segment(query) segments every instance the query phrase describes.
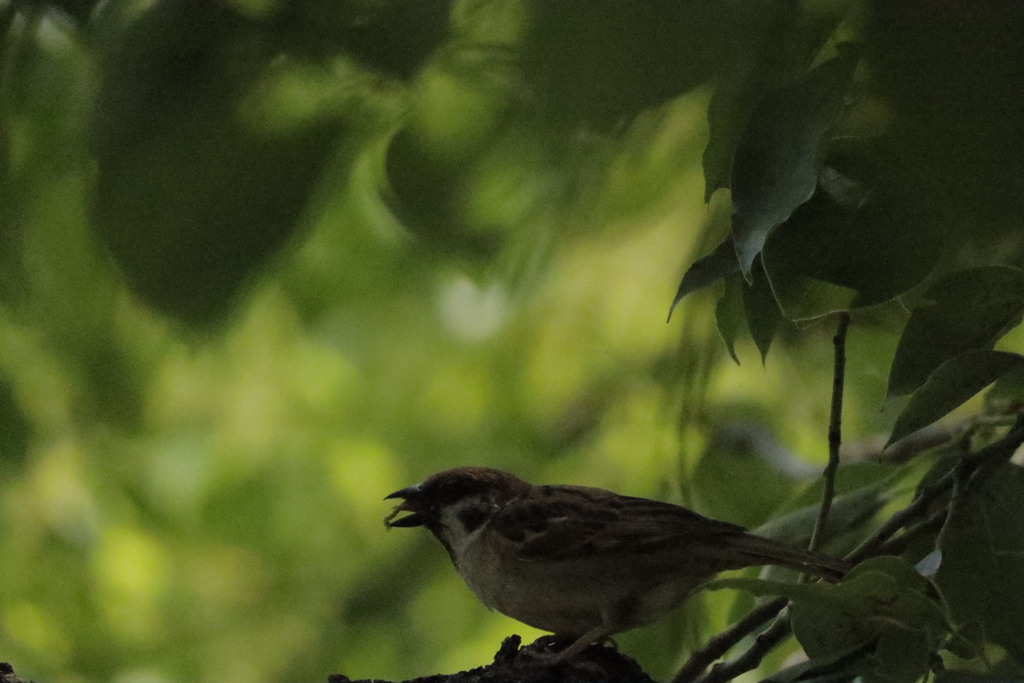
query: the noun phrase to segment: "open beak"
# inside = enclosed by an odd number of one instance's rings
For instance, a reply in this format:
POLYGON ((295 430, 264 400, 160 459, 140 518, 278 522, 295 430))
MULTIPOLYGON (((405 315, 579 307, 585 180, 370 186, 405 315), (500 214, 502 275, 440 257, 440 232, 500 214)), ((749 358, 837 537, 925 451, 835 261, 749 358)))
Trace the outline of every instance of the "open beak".
POLYGON ((417 507, 416 502, 419 492, 419 486, 411 486, 392 493, 385 497, 385 500, 399 498, 404 499, 384 518, 384 523, 387 528, 398 527, 411 527, 422 526, 427 522, 417 507), (404 512, 411 513, 403 517, 396 519, 394 518, 404 512))

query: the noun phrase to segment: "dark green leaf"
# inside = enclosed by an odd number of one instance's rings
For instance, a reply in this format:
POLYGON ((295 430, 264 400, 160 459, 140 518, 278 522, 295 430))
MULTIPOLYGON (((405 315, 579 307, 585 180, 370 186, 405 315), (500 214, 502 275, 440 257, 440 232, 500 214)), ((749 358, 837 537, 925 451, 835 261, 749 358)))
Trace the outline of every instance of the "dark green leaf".
POLYGON ((819 191, 771 234, 763 251, 765 267, 786 317, 792 320, 815 318, 841 310, 875 305, 893 298, 919 284, 932 271, 945 243, 919 222, 911 219, 895 202, 882 200, 878 195, 866 196, 859 184, 825 167, 819 182, 819 191))
POLYGON ((889 397, 907 394, 921 386, 936 368, 946 361, 968 350, 990 349, 1007 330, 1019 323, 1024 307, 1024 271, 1004 266, 989 266, 951 273, 938 280, 924 295, 925 303, 914 309, 900 339, 889 375, 888 392, 889 397))
POLYGON ((32 428, 24 412, 14 387, 7 377, 0 375, 0 472, 9 473, 24 461, 28 452, 32 428))
POLYGON ((756 578, 719 578, 704 584, 703 588, 707 590, 734 589, 745 590, 759 597, 776 596, 782 596, 826 609, 839 610, 846 608, 847 597, 839 593, 835 586, 824 584, 793 583, 777 581, 769 581, 756 578))
POLYGON ((93 9, 99 4, 99 0, 50 0, 50 4, 61 9, 82 26, 85 26, 93 9))
POLYGON ((966 352, 942 364, 931 374, 926 383, 911 396, 910 400, 898 417, 888 442, 890 444, 938 420, 998 379, 1011 373, 1024 371, 1024 356, 1006 352, 980 350, 966 352))
POLYGON ((739 272, 739 267, 732 238, 727 238, 710 253, 694 262, 683 276, 670 310, 670 316, 676 305, 688 294, 739 272))
POLYGON ((897 683, 915 683, 928 673, 931 660, 937 644, 937 640, 924 630, 904 627, 899 624, 888 624, 882 629, 877 642, 873 659, 877 676, 888 682, 897 683))
POLYGON ((313 53, 342 49, 348 54, 375 69, 403 78, 411 78, 433 52, 442 45, 450 30, 449 22, 452 0, 431 0, 339 3, 333 0, 304 0, 290 4, 296 36, 301 37, 302 44, 295 46, 313 53))
POLYGON ((437 155, 437 150, 410 131, 402 130, 393 138, 387 150, 386 167, 389 205, 405 226, 423 240, 424 244, 446 252, 484 259, 493 257, 501 246, 503 236, 500 231, 479 229, 466 219, 465 208, 467 189, 472 168, 467 160, 456 163, 437 155))
POLYGON ((860 620, 845 614, 841 608, 813 603, 802 599, 798 608, 795 603, 791 609, 790 618, 794 634, 809 657, 814 658, 830 657, 852 648, 859 648, 870 644, 875 634, 869 625, 860 620))
POLYGON ((790 274, 785 277, 779 277, 772 280, 772 288, 778 299, 781 311, 785 318, 795 322, 813 320, 838 312, 851 310, 858 293, 852 289, 818 279, 790 274))
POLYGON ((414 102, 407 125, 390 140, 385 161, 388 188, 387 199, 396 216, 427 246, 445 254, 457 254, 479 262, 493 258, 505 243, 508 225, 516 221, 516 212, 494 208, 495 202, 474 201, 486 193, 481 184, 492 183, 503 187, 504 197, 518 197, 509 203, 518 207, 530 204, 537 186, 545 177, 533 168, 543 153, 535 136, 513 123, 514 98, 519 81, 505 54, 467 48, 446 50, 422 69, 415 83, 419 96, 414 102), (501 175, 521 173, 530 180, 502 180, 501 175))
POLYGON ((132 23, 102 62, 102 76, 93 127, 98 173, 93 204, 93 226, 139 296, 158 309, 194 323, 216 320, 226 311, 249 278, 296 232, 323 168, 332 157, 333 143, 344 126, 332 115, 282 123, 287 113, 262 111, 260 86, 279 51, 275 36, 222 4, 196 0, 162 0, 132 23))
POLYGON ((848 578, 852 578, 874 571, 881 572, 893 579, 900 588, 915 591, 926 592, 930 590, 929 581, 919 574, 912 564, 901 558, 893 556, 879 556, 863 561, 849 572, 848 578))
POLYGON ((941 610, 902 610, 897 600, 903 592, 923 594, 929 590, 928 581, 919 575, 911 564, 899 557, 883 556, 869 559, 856 566, 846 575, 841 584, 809 583, 792 584, 746 578, 719 579, 709 584, 709 589, 740 588, 758 595, 780 595, 825 608, 840 608, 854 615, 876 616, 880 615, 897 616, 907 625, 946 627, 941 610))
POLYGON ((794 454, 778 452, 784 447, 773 441, 768 429, 754 421, 736 420, 716 428, 693 473, 693 486, 701 511, 711 516, 749 527, 760 524, 770 517, 780 500, 789 499, 797 482, 791 471, 787 472, 785 458, 794 454), (739 471, 751 482, 747 495, 738 497, 731 494, 735 487, 735 478, 739 471))
MULTIPOLYGON (((669 317, 676 306, 686 295, 722 279, 739 273, 739 265, 736 255, 734 243, 731 237, 726 237, 712 252, 698 259, 689 267, 681 281, 670 308, 669 317)), ((728 234, 731 217, 731 196, 727 190, 715 195, 708 207, 708 214, 703 230, 712 234, 728 234)))
POLYGON ((864 676, 867 671, 865 658, 870 648, 860 642, 844 651, 838 651, 826 656, 813 658, 795 665, 787 667, 764 679, 765 683, 846 683, 857 675, 864 676))
MULTIPOLYGON (((829 520, 827 540, 847 531, 858 527, 874 516, 886 502, 883 485, 879 483, 865 486, 835 497, 833 501, 829 520)), ((820 503, 814 503, 779 516, 753 530, 756 534, 785 542, 794 545, 806 545, 810 538, 819 512, 820 503)))
POLYGON ((744 578, 714 580, 705 585, 707 589, 738 588, 759 596, 782 595, 793 601, 791 616, 794 633, 810 657, 826 657, 835 653, 847 651, 850 647, 893 636, 892 628, 923 633, 929 648, 937 646, 951 631, 943 606, 936 601, 932 585, 917 573, 909 563, 897 557, 878 557, 865 561, 852 570, 839 585, 820 583, 790 583, 744 578))
POLYGON ((771 231, 789 218, 795 209, 809 199, 814 191, 825 138, 839 109, 858 60, 858 50, 848 46, 835 57, 812 70, 802 79, 769 95, 752 113, 736 151, 732 180, 733 204, 734 211, 732 229, 742 269, 748 274, 771 231))
POLYGON ((1002 646, 1018 661, 1024 661, 1024 601, 1017 599, 1024 581, 1024 495, 1024 468, 1003 462, 979 486, 968 489, 954 507, 940 540, 944 560, 936 578, 957 623, 978 622, 987 639, 1002 646))
POLYGON ((796 600, 792 608, 791 617, 794 633, 811 658, 825 658, 843 653, 859 644, 873 649, 869 667, 885 678, 910 683, 925 673, 932 654, 951 631, 943 607, 935 598, 931 585, 906 561, 895 557, 879 557, 866 561, 852 570, 837 589, 845 605, 838 611, 819 601, 796 600))
MULTIPOLYGON (((884 487, 891 485, 893 478, 898 475, 898 471, 891 466, 868 461, 841 464, 837 473, 835 485, 837 495, 851 493, 875 486, 884 487)), ((823 490, 823 481, 819 478, 815 478, 800 494, 781 506, 780 511, 790 511, 820 504, 823 490)))
POLYGON ((702 163, 705 179, 705 202, 709 201, 716 190, 731 186, 735 150, 751 113, 767 93, 792 78, 794 73, 801 75, 834 30, 847 8, 850 0, 841 0, 826 7, 822 5, 810 12, 796 11, 796 5, 776 3, 771 14, 762 18, 760 41, 747 43, 737 58, 722 70, 707 110, 708 141, 702 156, 702 163))
POLYGON ((1001 671, 1003 673, 993 672, 981 673, 973 671, 964 671, 942 670, 936 672, 933 680, 937 683, 1018 683, 1022 680, 1021 673, 1022 668, 1013 663, 1008 663, 1004 660, 993 668, 1001 671))
POLYGON ((998 379, 985 396, 987 411, 994 414, 1008 414, 1018 410, 1020 406, 1024 405, 1024 371, 1009 373, 998 379))
POLYGON ((764 363, 776 332, 784 320, 768 280, 762 267, 758 266, 753 271, 753 282, 742 284, 742 295, 749 329, 764 363))
POLYGON ((530 23, 524 48, 526 76, 539 92, 546 108, 561 118, 580 120, 605 128, 632 117, 644 109, 665 102, 702 83, 745 51, 766 25, 765 18, 775 11, 775 3, 758 0, 650 0, 640 3, 611 0, 535 0, 529 4, 530 23))
POLYGON ((722 75, 715 89, 707 108, 708 140, 702 155, 702 163, 705 179, 705 202, 709 202, 717 190, 730 187, 731 183, 733 162, 737 144, 752 110, 761 98, 770 79, 767 72, 771 68, 762 60, 751 57, 735 64, 722 75))
POLYGON ((1024 34, 1024 4, 997 0, 934 3, 929 0, 902 0, 894 2, 874 1, 863 36, 877 104, 886 109, 894 153, 889 178, 903 186, 905 202, 919 209, 928 221, 942 222, 969 235, 975 244, 993 247, 992 255, 1001 263, 1020 263, 1021 236, 1019 217, 1024 214, 1024 198, 1019 171, 1024 154, 1024 126, 1020 125, 1024 102, 1024 60, 1019 37, 1024 34))
POLYGON ((741 278, 735 277, 726 282, 725 289, 718 301, 715 310, 716 326, 731 357, 736 364, 741 364, 735 349, 735 344, 738 337, 746 328, 746 315, 744 309, 742 288, 744 284, 741 278))

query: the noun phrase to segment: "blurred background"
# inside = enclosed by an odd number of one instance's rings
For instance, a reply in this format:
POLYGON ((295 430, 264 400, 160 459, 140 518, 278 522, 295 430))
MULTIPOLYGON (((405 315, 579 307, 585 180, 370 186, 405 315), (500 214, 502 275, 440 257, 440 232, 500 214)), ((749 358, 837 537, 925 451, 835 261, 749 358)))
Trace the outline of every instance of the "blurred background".
MULTIPOLYGON (((22 676, 53 683, 320 680, 332 672, 393 680, 487 664, 506 634, 541 635, 481 606, 453 571, 443 550, 424 532, 385 532, 383 496, 448 466, 475 464, 505 468, 533 481, 594 485, 690 505, 704 513, 755 527, 817 477, 826 456, 833 323, 809 324, 782 334, 766 366, 752 342, 741 341, 733 364, 715 328, 714 302, 702 294, 688 297, 665 322, 679 278, 721 235, 702 169, 711 81, 737 64, 774 3, 594 3, 588 15, 571 2, 232 0, 0 2, 3 55, 0 91, 0 656, 22 676)), ((894 306, 852 330, 846 433, 868 447, 892 425, 892 410, 880 411, 901 308, 894 306)), ((665 677, 691 645, 725 623, 738 596, 718 593, 694 602, 672 619, 618 639, 653 675, 665 677)), ((829 36, 856 2, 802 2, 810 35, 829 36)))

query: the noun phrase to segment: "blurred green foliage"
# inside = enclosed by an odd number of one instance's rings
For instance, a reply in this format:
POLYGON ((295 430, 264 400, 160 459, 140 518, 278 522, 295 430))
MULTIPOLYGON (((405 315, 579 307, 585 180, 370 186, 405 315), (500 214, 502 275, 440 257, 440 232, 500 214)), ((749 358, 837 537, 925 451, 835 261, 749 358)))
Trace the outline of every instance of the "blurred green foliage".
MULTIPOLYGON (((883 442, 903 405, 884 396, 914 391, 953 354, 1019 350, 1022 297, 1000 285, 1024 266, 1020 222, 1024 53, 1021 2, 760 1, 384 0, 12 0, 0 4, 0 654, 24 676, 46 681, 315 680, 334 670, 361 677, 396 678, 479 666, 509 632, 539 635, 481 607, 428 538, 383 532, 383 495, 445 467, 470 463, 504 467, 533 480, 596 485, 689 504, 704 512, 755 527, 816 500, 811 485, 825 456, 832 360, 827 313, 857 308, 848 351, 846 435, 883 442), (708 253, 683 278, 672 325, 663 324, 675 285, 695 258, 708 253), (975 296, 999 299, 983 330, 975 296), (949 339, 951 325, 975 336, 949 339)), ((749 597, 718 591, 694 599, 677 617, 618 639, 657 677, 749 603, 749 597)), ((839 492, 876 505, 905 500, 934 460, 911 467, 844 468, 839 492)), ((1013 559, 988 564, 952 563, 941 579, 958 618, 981 619, 962 578, 977 570, 1008 586, 1024 573, 1013 559)), ((971 503, 944 547, 972 547, 972 520, 995 503, 971 503)), ((985 656, 1007 668, 1011 629, 999 621, 985 656)), ((940 405, 959 405, 978 389, 946 386, 940 405)), ((914 394, 928 420, 945 414, 928 395, 914 394)), ((795 643, 765 663, 777 669, 795 643)), ((998 491, 1012 499, 1016 473, 998 491)))

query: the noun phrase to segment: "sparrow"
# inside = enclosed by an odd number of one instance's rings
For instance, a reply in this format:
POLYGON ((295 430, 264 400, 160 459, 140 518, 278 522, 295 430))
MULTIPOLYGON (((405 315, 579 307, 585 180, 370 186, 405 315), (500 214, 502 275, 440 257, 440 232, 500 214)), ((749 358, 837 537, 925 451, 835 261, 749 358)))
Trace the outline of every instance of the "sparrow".
POLYGON ((777 565, 837 581, 851 567, 844 561, 809 553, 747 532, 739 526, 705 517, 684 507, 660 501, 622 495, 604 489, 569 485, 533 485, 510 473, 486 467, 460 467, 436 473, 419 484, 393 492, 384 499, 402 499, 384 519, 386 527, 425 527, 445 548, 462 579, 486 606, 538 629, 551 632, 557 641, 569 644, 557 655, 560 660, 571 658, 594 643, 607 640, 611 635, 653 622, 681 604, 695 589, 720 571, 759 565, 777 565))

